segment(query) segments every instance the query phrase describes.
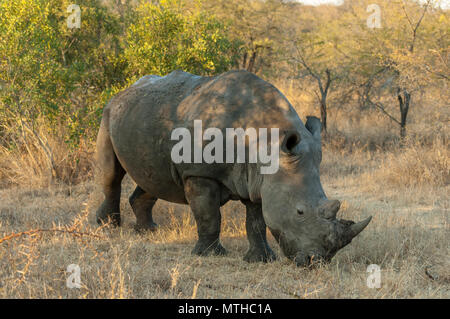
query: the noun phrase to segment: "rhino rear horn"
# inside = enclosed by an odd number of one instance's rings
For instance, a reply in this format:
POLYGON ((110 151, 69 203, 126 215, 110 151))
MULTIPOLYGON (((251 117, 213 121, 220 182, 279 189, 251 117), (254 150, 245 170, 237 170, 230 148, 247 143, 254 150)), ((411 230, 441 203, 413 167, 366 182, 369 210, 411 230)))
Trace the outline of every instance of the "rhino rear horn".
POLYGON ((328 200, 320 206, 319 214, 324 218, 329 219, 335 219, 338 212, 340 208, 340 204, 341 204, 339 200, 328 200))

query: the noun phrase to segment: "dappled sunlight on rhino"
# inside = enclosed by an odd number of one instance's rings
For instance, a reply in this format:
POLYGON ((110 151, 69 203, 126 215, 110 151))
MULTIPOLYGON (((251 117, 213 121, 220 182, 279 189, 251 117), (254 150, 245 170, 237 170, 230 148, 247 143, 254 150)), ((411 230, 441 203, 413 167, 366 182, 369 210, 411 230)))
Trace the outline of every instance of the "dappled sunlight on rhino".
MULTIPOLYGON (((114 97, 105 108, 97 142, 98 165, 105 198, 97 213, 98 223, 111 220, 119 226, 121 221, 119 207, 122 179, 127 172, 138 186, 129 199, 136 217, 137 230, 155 229, 151 211, 157 199, 190 205, 197 224, 198 241, 192 253, 201 255, 226 253, 219 239, 221 220, 220 207, 230 200, 239 200, 247 206, 246 228, 250 247, 244 259, 250 262, 272 260, 276 258, 266 239, 266 226, 271 231, 286 256, 302 266, 318 260, 328 261, 367 226, 371 218, 358 223, 335 218, 340 206, 339 201, 327 199, 320 181, 319 167, 322 158, 320 121, 314 117, 308 117, 304 125, 289 102, 278 89, 248 71, 231 71, 215 77, 202 77, 179 71, 175 71, 164 77, 146 76, 114 97), (260 170, 267 164, 261 162, 260 158, 253 162, 248 160, 251 156, 250 142, 245 142, 244 154, 216 143, 216 151, 221 148, 225 156, 233 151, 232 161, 174 161, 171 155, 177 141, 172 139, 172 131, 182 129, 190 136, 195 136, 194 123, 200 120, 204 129, 214 128, 224 136, 229 128, 241 128, 247 132, 252 128, 259 130, 266 127, 268 134, 267 141, 274 139, 269 149, 279 151, 276 169, 264 175, 260 170), (272 134, 272 129, 276 129, 279 135, 272 134)), ((196 143, 203 147, 208 144, 207 140, 197 139, 191 146, 195 154, 196 143)), ((258 146, 264 143, 259 138, 258 146)))

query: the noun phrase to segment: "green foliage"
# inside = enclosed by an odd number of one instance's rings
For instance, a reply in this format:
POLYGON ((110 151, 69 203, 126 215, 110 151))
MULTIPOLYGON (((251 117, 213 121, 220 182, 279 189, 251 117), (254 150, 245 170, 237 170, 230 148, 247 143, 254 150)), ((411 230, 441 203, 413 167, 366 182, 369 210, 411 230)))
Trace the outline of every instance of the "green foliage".
POLYGON ((0 78, 4 81, 1 98, 3 107, 20 107, 27 102, 31 105, 38 105, 42 112, 54 111, 60 103, 58 97, 67 93, 67 88, 71 86, 72 80, 69 72, 66 72, 60 62, 60 53, 63 43, 57 40, 61 37, 59 30, 59 25, 62 15, 55 12, 55 1, 0 1, 0 32, 2 36, 0 42, 1 61, 0 66, 0 78), (56 84, 63 81, 68 84, 62 87, 56 84))
POLYGON ((236 45, 226 37, 226 26, 214 17, 208 16, 197 8, 194 8, 193 12, 186 12, 182 2, 175 0, 164 0, 157 5, 143 0, 137 9, 137 18, 127 31, 128 46, 124 55, 129 64, 128 72, 130 76, 141 76, 145 74, 151 74, 164 75, 176 69, 181 69, 185 71, 197 74, 216 74, 228 70, 233 64, 235 57, 236 45))
POLYGON ((112 96, 140 76, 146 74, 166 74, 176 69, 180 69, 197 74, 216 74, 227 70, 233 65, 236 44, 226 38, 226 28, 220 21, 207 15, 197 6, 186 14, 180 1, 163 1, 158 5, 143 0, 136 10, 129 4, 125 7, 117 7, 100 0, 89 0, 77 1, 81 11, 81 28, 68 28, 67 21, 70 14, 67 10, 73 0, 0 0, 0 112, 0 144, 10 146, 19 143, 23 125, 33 128, 42 122, 37 118, 43 118, 49 127, 49 133, 61 135, 72 148, 76 148, 83 139, 94 141, 103 107, 112 96))
POLYGON ((36 125, 35 120, 39 117, 44 117, 49 125, 55 127, 61 124, 67 127, 67 141, 75 146, 87 128, 97 125, 98 120, 93 120, 91 116, 99 106, 96 102, 99 94, 110 85, 124 82, 123 71, 126 65, 121 59, 118 43, 119 28, 118 19, 113 15, 97 0, 89 0, 81 2, 81 27, 72 29, 67 27, 67 8, 72 1, 60 0, 0 1, 0 32, 2 36, 0 40, 0 75, 2 88, 0 92, 0 107, 1 125, 4 139, 18 140, 13 135, 21 132, 14 126, 25 122, 32 127, 36 125))

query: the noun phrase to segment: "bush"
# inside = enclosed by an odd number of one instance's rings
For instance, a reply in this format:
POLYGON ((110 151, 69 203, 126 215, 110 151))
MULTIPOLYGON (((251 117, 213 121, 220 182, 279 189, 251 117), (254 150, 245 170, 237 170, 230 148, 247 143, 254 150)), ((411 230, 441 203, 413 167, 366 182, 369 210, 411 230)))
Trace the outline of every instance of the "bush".
POLYGON ((197 74, 216 74, 227 70, 233 65, 238 43, 229 41, 225 35, 226 27, 213 17, 207 17, 197 4, 189 13, 184 13, 181 2, 170 0, 157 5, 142 1, 134 12, 132 5, 127 5, 126 12, 113 12, 112 6, 100 0, 85 0, 80 3, 81 15, 81 28, 68 28, 67 21, 70 14, 66 10, 73 1, 65 0, 0 0, 0 118, 0 161, 14 157, 15 163, 0 163, 0 177, 18 183, 31 174, 45 181, 61 180, 69 182, 80 174, 69 170, 89 171, 89 161, 80 160, 80 153, 91 154, 101 116, 103 107, 112 96, 140 76, 146 74, 166 74, 176 69, 180 69, 197 74), (67 169, 60 169, 63 162, 67 169))
POLYGON ((192 12, 183 7, 183 3, 177 0, 165 0, 156 5, 143 0, 137 9, 137 16, 134 23, 130 26, 127 32, 128 46, 125 50, 124 56, 128 63, 128 74, 132 77, 139 77, 146 74, 164 75, 176 69, 180 69, 196 74, 215 74, 224 72, 234 65, 239 43, 228 40, 226 33, 226 27, 219 21, 213 17, 209 17, 198 8, 194 8, 192 12))
POLYGON ((8 177, 15 180, 12 175, 22 169, 26 175, 31 172, 37 176, 45 176, 44 180, 66 179, 74 173, 64 173, 58 167, 63 162, 69 167, 75 168, 79 162, 79 146, 88 141, 92 141, 99 121, 102 106, 99 102, 104 90, 111 86, 125 82, 124 71, 126 64, 122 60, 118 39, 120 32, 119 18, 101 4, 101 0, 88 0, 81 2, 81 28, 70 29, 67 25, 67 9, 71 2, 67 0, 0 1, 0 78, 2 79, 0 93, 0 135, 1 157, 13 156, 19 162, 15 170, 9 164, 8 177), (57 154, 59 149, 64 149, 63 161, 57 162, 57 154))

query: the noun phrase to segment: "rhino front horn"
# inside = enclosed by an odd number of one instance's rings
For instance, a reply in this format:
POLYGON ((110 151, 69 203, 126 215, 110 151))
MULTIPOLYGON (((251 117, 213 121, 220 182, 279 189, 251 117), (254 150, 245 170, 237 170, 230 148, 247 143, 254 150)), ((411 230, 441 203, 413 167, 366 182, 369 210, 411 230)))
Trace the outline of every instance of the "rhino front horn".
POLYGON ((351 225, 350 228, 350 233, 352 237, 354 237, 358 235, 361 231, 365 229, 365 228, 370 222, 372 218, 372 216, 371 216, 366 219, 362 221, 351 225))

